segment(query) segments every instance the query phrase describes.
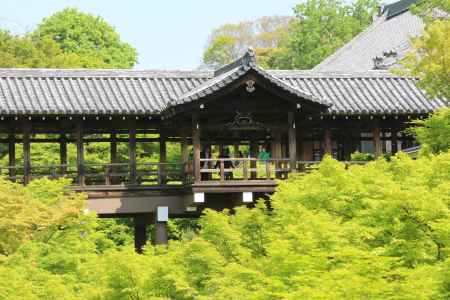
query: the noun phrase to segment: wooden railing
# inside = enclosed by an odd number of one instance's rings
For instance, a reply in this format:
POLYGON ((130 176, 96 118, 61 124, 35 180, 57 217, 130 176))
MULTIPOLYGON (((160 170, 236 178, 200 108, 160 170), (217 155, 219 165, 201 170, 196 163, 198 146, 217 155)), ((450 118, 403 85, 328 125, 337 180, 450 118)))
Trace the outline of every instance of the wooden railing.
MULTIPOLYGON (((149 186, 178 185, 190 184, 194 182, 193 162, 187 163, 139 163, 133 166, 129 163, 109 163, 83 164, 80 169, 75 165, 66 164, 62 165, 31 165, 26 173, 24 166, 6 166, 0 167, 0 175, 16 182, 26 183, 33 179, 46 177, 51 179, 66 178, 72 179, 74 185, 136 185, 149 186)), ((297 161, 294 167, 288 158, 263 160, 254 158, 220 158, 218 159, 200 159, 200 181, 260 180, 287 179, 291 172, 302 172, 307 173, 317 168, 320 161, 297 161)), ((344 161, 346 167, 355 164, 365 164, 365 161, 344 161)))
MULTIPOLYGON (((283 179, 287 179, 290 173, 295 172, 310 172, 313 170, 318 168, 320 161, 297 161, 295 165, 293 165, 288 158, 262 160, 255 158, 225 158, 209 159, 200 159, 200 172, 201 176, 200 181, 212 181, 217 180, 221 181, 234 180, 260 180, 283 179)), ((365 161, 345 161, 344 163, 346 167, 355 164, 365 164, 365 161)))
POLYGON ((74 185, 117 185, 121 184, 142 185, 179 185, 186 184, 192 181, 191 176, 187 170, 186 164, 176 163, 137 163, 134 168, 128 163, 99 163, 97 164, 83 164, 80 169, 75 165, 31 165, 26 173, 24 166, 6 166, 0 167, 0 175, 10 180, 20 183, 25 183, 31 180, 46 177, 51 179, 66 178, 72 179, 74 185))

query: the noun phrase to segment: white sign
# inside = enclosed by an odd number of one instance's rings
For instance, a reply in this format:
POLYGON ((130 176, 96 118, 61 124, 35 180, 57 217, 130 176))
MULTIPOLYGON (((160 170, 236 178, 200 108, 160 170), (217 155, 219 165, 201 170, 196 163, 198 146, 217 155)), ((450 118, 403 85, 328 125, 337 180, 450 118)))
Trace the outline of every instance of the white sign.
POLYGON ((244 203, 252 203, 253 201, 253 193, 251 192, 243 192, 243 198, 242 198, 244 203))
POLYGON ((168 208, 169 207, 157 207, 157 221, 160 222, 167 222, 169 217, 168 208))
POLYGON ((194 196, 194 203, 204 203, 205 201, 205 197, 204 193, 195 193, 194 196))

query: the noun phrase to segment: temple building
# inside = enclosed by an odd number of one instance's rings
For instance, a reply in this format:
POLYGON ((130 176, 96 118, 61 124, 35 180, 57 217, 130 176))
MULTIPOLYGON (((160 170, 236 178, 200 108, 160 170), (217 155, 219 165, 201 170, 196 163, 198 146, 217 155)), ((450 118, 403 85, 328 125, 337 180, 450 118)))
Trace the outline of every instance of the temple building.
MULTIPOLYGON (((156 225, 156 243, 167 242, 166 223, 169 217, 198 217, 204 208, 222 209, 247 204, 274 191, 278 181, 287 178, 292 172, 307 172, 326 154, 351 164, 351 154, 357 151, 371 153, 376 157, 416 145, 415 141, 403 131, 413 119, 422 118, 447 104, 445 99, 430 100, 417 86, 417 79, 394 75, 385 70, 343 68, 330 71, 331 63, 346 64, 342 49, 315 69, 306 71, 296 70, 285 71, 265 70, 258 66, 255 54, 250 49, 239 59, 215 71, 62 70, 38 69, 0 69, 0 141, 8 150, 9 164, 0 168, 1 173, 12 180, 26 184, 35 178, 46 176, 53 178, 67 177, 73 180, 72 189, 88 193, 88 209, 96 212, 102 217, 134 217, 136 229, 136 247, 140 248, 146 241, 145 228, 153 218, 156 225), (33 163, 33 143, 54 143, 59 145, 59 163, 50 165, 33 163), (101 163, 85 163, 89 143, 107 143, 110 161, 101 163), (141 145, 158 145, 158 161, 149 161, 147 152, 140 152, 141 145), (168 159, 168 145, 178 148, 177 160, 168 159), (118 156, 118 147, 125 144, 128 150, 126 159, 118 156), (77 157, 72 162, 68 157, 68 147, 74 147, 77 157), (259 155, 262 151, 270 153, 270 158, 259 155)), ((401 18, 405 11, 391 18, 401 18)))

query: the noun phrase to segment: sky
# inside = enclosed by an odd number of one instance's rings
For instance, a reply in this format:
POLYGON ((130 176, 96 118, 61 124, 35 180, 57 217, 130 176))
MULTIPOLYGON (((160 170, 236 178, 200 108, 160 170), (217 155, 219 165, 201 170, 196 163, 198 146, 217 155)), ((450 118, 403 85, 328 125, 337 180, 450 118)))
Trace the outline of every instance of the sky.
POLYGON ((293 7, 302 0, 174 0, 7 0, 1 0, 0 19, 0 28, 9 30, 16 34, 22 34, 32 30, 43 18, 67 7, 75 7, 83 11, 102 16, 110 24, 114 26, 121 36, 122 40, 128 42, 137 49, 139 62, 135 69, 178 69, 185 70, 197 68, 201 62, 201 58, 208 36, 213 29, 225 23, 253 20, 263 16, 278 15, 293 15, 293 7))

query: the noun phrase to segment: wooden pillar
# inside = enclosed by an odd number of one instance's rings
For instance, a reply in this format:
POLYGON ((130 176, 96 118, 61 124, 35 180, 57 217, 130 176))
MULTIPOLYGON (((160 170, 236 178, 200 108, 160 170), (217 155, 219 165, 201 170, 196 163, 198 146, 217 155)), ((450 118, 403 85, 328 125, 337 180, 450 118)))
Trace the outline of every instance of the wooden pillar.
MULTIPOLYGON (((116 138, 117 138, 116 134, 110 134, 110 140, 111 138, 110 147, 110 163, 113 164, 117 164, 118 162, 117 149, 117 143, 116 138)), ((118 168, 114 165, 107 169, 106 180, 105 184, 116 184, 118 181, 116 176, 111 176, 111 174, 116 174, 118 170, 118 168)))
POLYGON ((180 149, 181 154, 180 158, 182 166, 181 167, 183 182, 186 183, 188 170, 188 155, 189 157, 188 148, 188 143, 187 138, 185 134, 182 134, 181 138, 180 149))
POLYGON ((327 155, 332 155, 332 143, 331 130, 330 128, 326 128, 324 132, 324 153, 327 155))
MULTIPOLYGON (((273 130, 272 134, 273 138, 272 144, 271 147, 272 147, 271 154, 273 159, 278 159, 282 158, 282 148, 281 144, 282 136, 280 130, 273 130)), ((282 164, 278 161, 274 161, 274 166, 275 178, 279 179, 282 178, 282 173, 278 171, 282 166, 282 164)))
POLYGON ((391 132, 391 142, 392 154, 396 154, 398 151, 398 139, 397 135, 398 133, 396 129, 392 129, 391 132))
POLYGON ((160 132, 159 143, 159 162, 161 163, 160 167, 160 171, 159 173, 160 179, 159 179, 161 184, 166 184, 167 182, 167 178, 165 165, 164 165, 167 161, 166 141, 166 139, 163 132, 160 132))
POLYGON ((343 142, 344 150, 344 159, 345 161, 349 161, 351 158, 351 154, 354 152, 353 147, 352 139, 352 135, 351 131, 348 131, 344 130, 344 144, 343 142))
POLYGON ((239 158, 239 145, 238 143, 234 143, 233 146, 233 157, 235 158, 239 158))
POLYGON ((193 114, 192 119, 192 139, 194 158, 193 156, 194 164, 194 174, 195 182, 200 182, 201 180, 201 174, 200 170, 201 166, 200 159, 201 146, 200 137, 200 126, 197 114, 193 114))
POLYGON ((130 122, 129 127, 129 156, 130 176, 130 183, 133 184, 137 184, 137 176, 136 155, 136 126, 134 122, 130 122))
POLYGON ((8 164, 10 168, 8 174, 9 172, 9 176, 10 180, 15 181, 16 181, 16 168, 15 170, 16 164, 15 145, 15 136, 14 134, 10 134, 9 136, 8 149, 8 154, 9 164, 8 164))
POLYGON ((281 147, 282 139, 282 133, 278 130, 277 129, 274 133, 274 143, 272 157, 277 159, 282 158, 282 145, 281 147))
POLYGON ((110 140, 111 138, 110 147, 110 162, 113 164, 118 163, 117 151, 117 147, 116 134, 110 134, 110 140))
POLYGON ((147 232, 148 220, 150 219, 148 215, 135 215, 133 219, 134 219, 134 235, 135 249, 137 253, 142 253, 145 245, 147 241, 147 232))
MULTIPOLYGON (((250 143, 250 157, 253 159, 257 159, 258 157, 258 145, 257 141, 253 140, 250 143)), ((250 173, 250 177, 252 180, 257 179, 257 171, 251 171, 250 173)), ((257 167, 257 162, 253 160, 252 160, 250 164, 250 168, 252 169, 256 169, 257 167)))
POLYGON ((296 131, 295 116, 294 112, 290 111, 288 114, 288 121, 289 125, 288 132, 289 150, 289 154, 290 168, 291 172, 296 172, 297 168, 296 169, 297 157, 297 150, 296 131))
POLYGON ((303 146, 304 133, 302 129, 297 127, 296 129, 297 139, 296 137, 297 145, 297 160, 302 161, 304 161, 305 160, 304 155, 304 144, 303 146))
POLYGON ((373 129, 373 136, 374 154, 375 158, 381 157, 383 153, 382 150, 382 146, 380 136, 380 128, 378 123, 375 123, 373 129))
POLYGON ((31 178, 31 150, 30 143, 31 125, 29 121, 24 121, 23 126, 23 166, 24 170, 23 179, 23 184, 25 185, 29 183, 31 178))
POLYGON ((84 166, 84 145, 83 138, 84 130, 82 121, 77 122, 76 133, 76 137, 77 159, 77 168, 78 182, 81 186, 85 185, 84 166))
POLYGON ((60 153, 60 158, 61 170, 60 168, 61 175, 65 175, 67 171, 67 140, 65 135, 63 133, 60 137, 59 147, 60 153))
POLYGON ((189 152, 188 151, 188 142, 187 138, 185 134, 184 133, 181 137, 180 148, 181 155, 180 157, 181 163, 187 163, 188 161, 189 152))

